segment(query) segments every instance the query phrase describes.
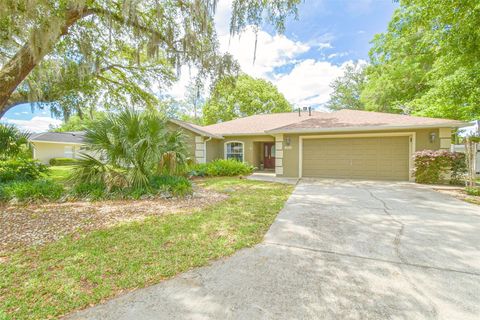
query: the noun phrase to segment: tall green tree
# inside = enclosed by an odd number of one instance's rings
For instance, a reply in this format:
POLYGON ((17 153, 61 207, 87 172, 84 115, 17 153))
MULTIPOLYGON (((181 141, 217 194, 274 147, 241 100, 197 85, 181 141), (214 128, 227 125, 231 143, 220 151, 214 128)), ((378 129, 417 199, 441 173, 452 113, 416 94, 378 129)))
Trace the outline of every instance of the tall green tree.
POLYGON ((223 79, 216 83, 207 102, 203 108, 203 120, 204 124, 213 124, 222 121, 226 121, 241 117, 265 113, 288 112, 292 111, 292 106, 278 90, 273 84, 262 79, 256 79, 247 75, 241 75, 236 79, 231 77, 223 79))
POLYGON ((330 99, 326 105, 327 107, 333 110, 349 109, 360 110, 365 110, 365 105, 360 98, 361 94, 366 82, 365 65, 359 62, 354 64, 350 64, 345 67, 345 71, 343 75, 333 81, 330 85, 334 92, 330 95, 330 99))
POLYGON ((368 81, 362 93, 361 99, 369 110, 409 113, 419 115, 467 120, 478 118, 480 114, 480 31, 480 3, 476 0, 451 1, 447 0, 436 1, 420 0, 401 0, 389 24, 387 32, 375 36, 370 54, 371 65, 367 70, 368 81))
POLYGON ((94 126, 96 122, 106 117, 107 113, 102 111, 92 111, 92 112, 85 114, 81 117, 78 115, 74 115, 57 127, 53 127, 50 131, 55 132, 64 132, 81 131, 85 130, 94 126))
MULTIPOLYGON (((43 102, 49 102, 54 113, 66 117, 74 113, 81 114, 85 106, 117 107, 138 104, 150 106, 158 103, 151 87, 163 88, 176 78, 175 70, 186 64, 197 67, 201 76, 215 78, 238 71, 238 67, 230 55, 219 55, 217 38, 213 21, 217 0, 188 0, 182 1, 132 0, 2 0, 0 5, 0 116, 17 104, 28 102, 41 107, 43 102)), ((286 18, 291 14, 296 14, 296 7, 300 0, 234 0, 232 6, 231 34, 237 33, 250 24, 258 26, 266 20, 272 23, 278 31, 283 31, 286 18)))

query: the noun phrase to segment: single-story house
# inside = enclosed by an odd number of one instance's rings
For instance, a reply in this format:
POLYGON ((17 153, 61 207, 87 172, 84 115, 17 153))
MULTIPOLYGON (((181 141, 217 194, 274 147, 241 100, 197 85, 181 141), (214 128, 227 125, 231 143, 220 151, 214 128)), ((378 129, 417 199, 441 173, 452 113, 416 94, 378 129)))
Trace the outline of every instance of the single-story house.
POLYGON ((301 111, 297 112, 255 115, 206 126, 201 126, 176 120, 170 120, 170 126, 182 128, 187 135, 192 154, 199 164, 222 158, 228 159, 233 158, 273 172, 278 176, 292 177, 347 178, 413 181, 413 165, 412 156, 415 151, 426 150, 450 149, 452 129, 468 125, 468 123, 454 120, 419 117, 405 115, 349 110, 341 110, 334 112, 301 111))
POLYGON ((47 132, 34 134, 30 137, 30 141, 33 146, 33 157, 43 163, 48 164, 50 159, 55 158, 77 158, 84 144, 84 132, 78 131, 80 132, 47 132))

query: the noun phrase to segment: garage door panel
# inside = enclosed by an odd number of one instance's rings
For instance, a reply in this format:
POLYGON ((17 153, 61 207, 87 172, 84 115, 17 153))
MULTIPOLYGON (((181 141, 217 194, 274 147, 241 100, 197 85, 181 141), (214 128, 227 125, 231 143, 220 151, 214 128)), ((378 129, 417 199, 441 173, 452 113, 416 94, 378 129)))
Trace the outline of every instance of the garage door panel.
POLYGON ((302 176, 307 177, 353 178, 399 180, 408 180, 409 164, 409 137, 382 137, 360 138, 339 138, 317 139, 303 139, 303 151, 302 176))

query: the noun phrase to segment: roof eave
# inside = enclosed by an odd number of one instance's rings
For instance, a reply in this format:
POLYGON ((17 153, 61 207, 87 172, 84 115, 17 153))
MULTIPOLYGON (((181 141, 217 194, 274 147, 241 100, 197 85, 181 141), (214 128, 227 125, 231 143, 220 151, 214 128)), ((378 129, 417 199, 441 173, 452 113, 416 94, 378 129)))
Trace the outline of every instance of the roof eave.
POLYGON ((215 134, 210 133, 206 131, 198 129, 192 126, 190 126, 180 121, 173 119, 169 119, 167 120, 187 130, 191 131, 200 135, 200 136, 204 136, 219 139, 223 139, 223 136, 215 134))
POLYGON ((413 129, 450 127, 451 128, 458 128, 463 127, 470 126, 470 124, 465 122, 455 121, 445 123, 440 123, 428 125, 416 125, 394 126, 390 126, 386 125, 382 126, 366 126, 346 127, 324 128, 299 128, 285 129, 279 128, 266 131, 264 132, 272 134, 303 133, 311 133, 334 132, 361 131, 371 131, 394 130, 413 129))
POLYGON ((32 143, 38 142, 41 143, 61 144, 66 144, 79 145, 83 145, 86 143, 82 142, 76 142, 58 141, 50 141, 40 140, 30 139, 29 141, 32 143))

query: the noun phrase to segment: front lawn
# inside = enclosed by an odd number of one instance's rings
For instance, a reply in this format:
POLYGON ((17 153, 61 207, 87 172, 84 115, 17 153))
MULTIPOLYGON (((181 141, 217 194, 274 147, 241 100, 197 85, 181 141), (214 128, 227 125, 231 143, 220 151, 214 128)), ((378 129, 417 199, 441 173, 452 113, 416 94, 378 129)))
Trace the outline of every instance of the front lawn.
POLYGON ((51 178, 53 180, 59 183, 66 183, 72 171, 73 167, 74 166, 50 166, 49 168, 49 172, 47 176, 51 178))
POLYGON ((170 214, 115 226, 110 228, 64 238, 56 242, 37 247, 31 247, 8 254, 0 259, 0 319, 3 311, 7 316, 15 319, 59 317, 72 311, 92 305, 123 292, 153 284, 195 267, 203 266, 212 260, 230 255, 240 248, 249 247, 259 243, 293 189, 290 185, 275 184, 234 178, 213 178, 196 182, 202 187, 229 194, 229 199, 192 213, 170 214))

